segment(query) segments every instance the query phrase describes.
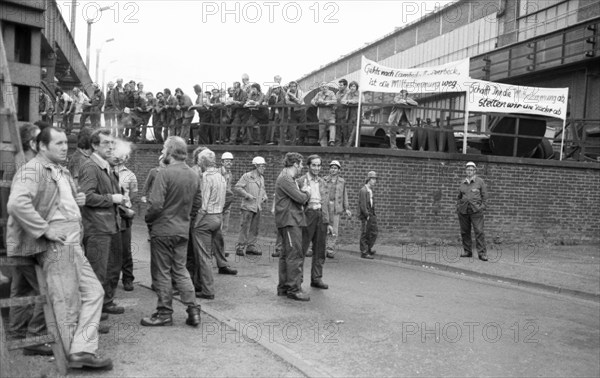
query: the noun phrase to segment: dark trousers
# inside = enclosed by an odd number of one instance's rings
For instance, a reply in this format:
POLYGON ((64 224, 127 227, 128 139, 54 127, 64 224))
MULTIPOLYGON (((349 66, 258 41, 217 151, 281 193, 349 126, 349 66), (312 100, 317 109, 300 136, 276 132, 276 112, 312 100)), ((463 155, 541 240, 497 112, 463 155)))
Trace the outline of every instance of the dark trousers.
POLYGON ((303 227, 302 248, 303 253, 306 257, 311 241, 313 253, 311 268, 311 282, 319 281, 322 277, 323 271, 323 265, 325 261, 325 250, 327 230, 327 224, 323 224, 323 216, 321 210, 312 210, 308 209, 305 213, 307 226, 303 227))
MULTIPOLYGON (((17 337, 29 337, 40 336, 46 333, 46 327, 42 303, 37 303, 33 305, 10 307, 9 320, 9 332, 17 337)), ((10 292, 10 297, 13 298, 25 297, 33 295, 39 295, 39 287, 34 266, 18 266, 13 268, 11 275, 12 278, 10 292)))
POLYGON ((348 110, 347 130, 348 134, 348 139, 345 145, 349 147, 355 146, 356 140, 356 128, 358 108, 356 107, 350 107, 348 110))
POLYGON ((82 110, 82 111, 79 122, 80 124, 80 128, 82 128, 84 127, 86 123, 88 118, 91 120, 92 119, 91 115, 92 116, 90 109, 88 108, 89 109, 82 110))
POLYGON ((70 135, 72 131, 74 122, 74 118, 75 114, 76 113, 72 112, 64 115, 62 121, 63 126, 65 130, 66 135, 70 135))
POLYGON ((194 289, 190 276, 186 268, 186 250, 188 239, 181 236, 154 236, 151 240, 151 268, 152 284, 158 297, 157 304, 157 312, 161 315, 169 315, 173 313, 173 309, 172 305, 173 297, 172 279, 175 281, 179 290, 183 304, 188 306, 197 307, 194 289))
POLYGON ((122 252, 122 257, 123 261, 122 266, 122 282, 133 282, 135 278, 133 274, 133 264, 131 244, 131 226, 130 226, 121 231, 122 252))
POLYGON ((277 289, 280 294, 300 292, 303 279, 303 273, 304 255, 302 251, 302 229, 298 226, 289 226, 287 227, 279 228, 278 231, 281 235, 283 246, 282 253, 279 262, 279 281, 277 289))
POLYGON ((201 292, 208 295, 214 295, 214 283, 212 271, 212 253, 218 254, 222 254, 224 249, 224 241, 221 230, 222 214, 205 214, 194 227, 193 232, 193 239, 198 265, 196 280, 199 281, 201 292))
POLYGON ((153 123, 154 137, 157 143, 162 144, 168 137, 168 129, 163 127, 164 121, 161 119, 159 119, 159 115, 155 113, 153 116, 153 123))
POLYGON ((370 215, 368 220, 366 219, 361 219, 362 225, 361 229, 360 244, 360 250, 361 254, 370 253, 372 248, 376 241, 378 233, 377 218, 375 214, 370 215))
POLYGON ((289 129, 290 137, 294 145, 304 145, 306 141, 307 133, 307 128, 305 124, 307 119, 306 111, 303 109, 291 111, 289 121, 284 118, 284 122, 289 122, 290 124, 289 129))
POLYGON ((192 141, 196 140, 197 144, 203 145, 212 144, 214 143, 214 127, 205 123, 211 123, 212 118, 212 114, 210 110, 206 111, 198 112, 199 117, 199 121, 198 126, 196 130, 196 137, 192 136, 192 141))
POLYGON ((114 298, 122 266, 122 256, 121 233, 118 232, 114 234, 92 235, 84 236, 83 242, 85 247, 85 255, 102 286, 105 292, 104 301, 105 306, 112 303, 114 298))
POLYGON ((486 255, 486 247, 484 233, 484 216, 482 211, 474 213, 466 214, 458 213, 458 217, 460 226, 463 249, 467 254, 472 254, 472 247, 471 226, 473 229, 475 234, 476 244, 476 248, 479 255, 482 256, 486 255))
POLYGON ((347 125, 347 107, 343 106, 338 106, 335 112, 336 124, 336 131, 335 146, 343 146, 346 144, 349 137, 349 131, 347 125))
POLYGON ((238 135, 240 126, 242 125, 246 125, 248 121, 250 114, 247 109, 242 109, 238 108, 233 110, 233 120, 231 124, 231 129, 230 142, 236 143, 240 140, 242 136, 238 135))

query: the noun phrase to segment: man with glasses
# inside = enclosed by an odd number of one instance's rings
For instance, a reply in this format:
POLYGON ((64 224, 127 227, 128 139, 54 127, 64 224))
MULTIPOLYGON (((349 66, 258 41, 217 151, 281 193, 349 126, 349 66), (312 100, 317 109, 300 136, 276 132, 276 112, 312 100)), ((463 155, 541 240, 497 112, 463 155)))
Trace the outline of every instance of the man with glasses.
POLYGON ((124 314, 124 308, 115 304, 113 300, 118 283, 122 262, 122 255, 120 228, 120 221, 117 206, 126 204, 127 198, 121 194, 118 175, 109 163, 113 158, 115 143, 109 129, 102 128, 94 131, 89 139, 93 151, 89 159, 85 160, 82 164, 79 171, 79 181, 80 189, 86 196, 85 204, 82 209, 84 232, 83 243, 86 255, 105 292, 104 303, 102 311, 109 314, 124 314))

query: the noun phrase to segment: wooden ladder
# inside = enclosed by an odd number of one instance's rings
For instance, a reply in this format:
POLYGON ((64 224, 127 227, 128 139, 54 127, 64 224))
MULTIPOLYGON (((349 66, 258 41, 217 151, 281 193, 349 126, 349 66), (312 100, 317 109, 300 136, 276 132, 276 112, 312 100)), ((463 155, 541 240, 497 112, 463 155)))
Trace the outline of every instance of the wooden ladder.
POLYGON ((11 181, 5 179, 5 169, 15 169, 25 162, 18 128, 16 110, 13 95, 14 91, 9 71, 1 24, 0 23, 0 150, 2 181, 0 181, 0 227, 2 231, 2 245, 0 245, 0 268, 6 267, 12 269, 22 266, 35 266, 36 273, 40 294, 35 296, 4 299, 0 299, 0 308, 30 305, 42 303, 48 334, 45 336, 8 341, 4 319, 0 314, 0 377, 10 377, 15 375, 10 372, 10 357, 8 351, 46 343, 52 344, 53 353, 60 375, 66 375, 68 363, 59 330, 54 311, 48 294, 45 274, 39 264, 35 262, 33 258, 13 257, 6 257, 6 229, 8 217, 6 209, 6 204, 10 190, 11 181))

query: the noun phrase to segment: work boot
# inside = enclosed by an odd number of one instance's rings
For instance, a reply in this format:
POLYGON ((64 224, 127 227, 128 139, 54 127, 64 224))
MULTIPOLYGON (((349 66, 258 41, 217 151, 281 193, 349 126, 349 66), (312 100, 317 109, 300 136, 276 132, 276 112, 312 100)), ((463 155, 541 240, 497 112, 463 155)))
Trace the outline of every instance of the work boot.
POLYGON ((310 285, 312 287, 322 289, 328 289, 328 285, 324 283, 321 279, 317 279, 317 280, 312 281, 310 285))
POLYGON ((236 255, 239 256, 245 256, 244 249, 246 248, 243 246, 240 245, 236 246, 236 255))
POLYGON ((23 350, 23 354, 29 356, 37 355, 46 356, 52 356, 53 352, 51 346, 48 344, 43 344, 39 345, 24 347, 23 350))
POLYGON ((76 369, 91 368, 109 370, 113 369, 113 364, 111 358, 102 358, 94 354, 85 352, 78 352, 70 355, 68 359, 69 361, 69 368, 76 369))
POLYGON ((193 306, 189 306, 187 310, 188 316, 186 320, 186 324, 191 326, 196 327, 201 324, 200 323, 200 306, 195 307, 193 306))
POLYGON ((237 270, 227 266, 217 269, 219 274, 228 275, 235 275, 239 272, 237 270))
POLYGON ((150 317, 144 317, 141 321, 141 325, 146 326, 152 327, 157 326, 170 326, 173 324, 171 315, 155 313, 150 317))
POLYGON ((287 298, 299 301, 310 301, 310 296, 302 291, 298 291, 298 292, 287 293, 287 298))
POLYGON ((134 290, 133 283, 130 281, 124 281, 123 283, 123 287, 125 291, 132 291, 134 290))
POLYGON ((103 307, 102 312, 109 314, 123 314, 124 312, 124 307, 120 306, 118 306, 113 302, 106 304, 103 307))

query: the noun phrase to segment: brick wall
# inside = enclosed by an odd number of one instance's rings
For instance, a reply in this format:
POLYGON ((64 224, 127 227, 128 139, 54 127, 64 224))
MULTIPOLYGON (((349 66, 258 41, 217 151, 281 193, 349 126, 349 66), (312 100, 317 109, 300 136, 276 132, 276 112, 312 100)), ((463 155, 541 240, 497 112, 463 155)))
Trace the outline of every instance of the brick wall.
MULTIPOLYGON (((235 157, 233 172, 234 184, 244 172, 252 169, 251 161, 253 156, 262 155, 267 162, 265 180, 269 197, 268 210, 262 220, 261 232, 274 234, 274 221, 270 211, 275 179, 282 169, 281 160, 287 151, 296 151, 306 156, 318 151, 324 161, 323 173, 328 172, 328 162, 336 158, 343 165, 342 176, 347 180, 353 219, 342 219, 340 235, 345 240, 357 240, 360 233, 360 223, 355 216, 359 191, 369 170, 375 170, 379 178, 374 192, 381 239, 390 242, 458 243, 459 231, 455 210, 455 198, 459 182, 464 178, 464 164, 469 160, 475 161, 479 167, 478 174, 487 182, 490 194, 489 209, 486 215, 486 237, 489 242, 515 242, 598 241, 600 237, 600 167, 596 164, 518 159, 492 156, 468 155, 374 149, 361 149, 360 153, 345 148, 295 147, 276 148, 239 146, 214 146, 218 158, 223 151, 231 151, 235 157)), ((144 145, 135 149, 129 166, 137 175, 141 191, 148 171, 156 165, 160 150, 160 146, 144 145)), ((239 198, 232 205, 231 233, 239 231, 239 198)))

